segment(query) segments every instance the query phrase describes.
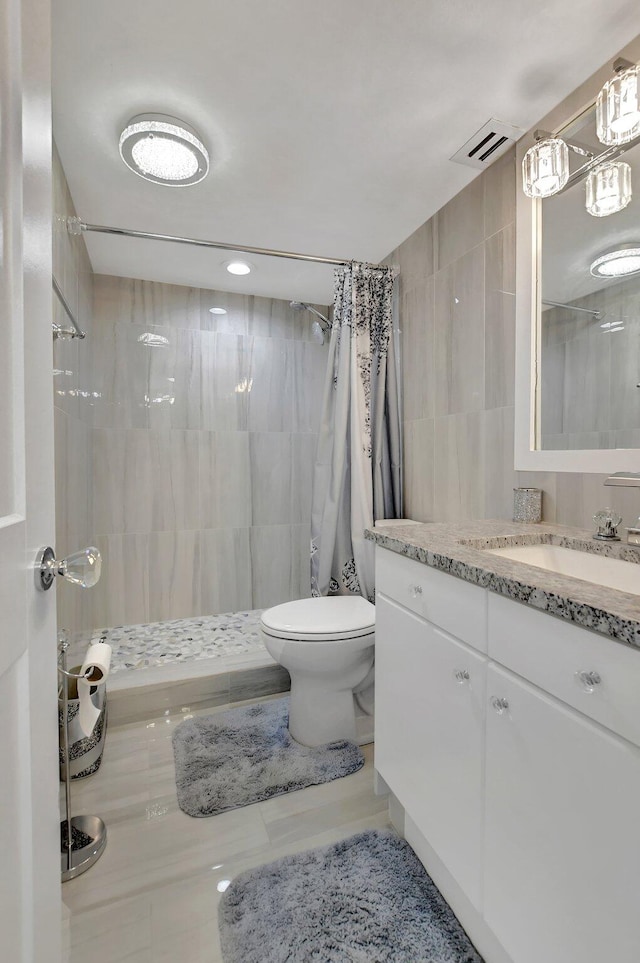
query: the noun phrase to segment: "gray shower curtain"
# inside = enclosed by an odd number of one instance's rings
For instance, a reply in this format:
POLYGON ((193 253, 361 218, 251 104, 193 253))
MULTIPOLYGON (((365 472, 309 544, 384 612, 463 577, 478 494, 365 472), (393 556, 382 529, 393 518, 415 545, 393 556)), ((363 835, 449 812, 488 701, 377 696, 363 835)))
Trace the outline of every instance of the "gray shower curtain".
POLYGON ((374 601, 374 546, 364 539, 364 530, 380 518, 401 517, 401 433, 393 329, 394 273, 391 268, 354 262, 336 269, 334 313, 312 494, 311 595, 359 594, 374 601))

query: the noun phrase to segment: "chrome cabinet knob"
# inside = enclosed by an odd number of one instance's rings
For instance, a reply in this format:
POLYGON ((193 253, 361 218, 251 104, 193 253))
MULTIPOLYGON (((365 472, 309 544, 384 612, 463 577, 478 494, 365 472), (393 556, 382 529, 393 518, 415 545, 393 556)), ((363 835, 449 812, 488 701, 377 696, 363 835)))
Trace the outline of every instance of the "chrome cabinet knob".
POLYGON ((599 673, 594 670, 581 670, 576 673, 576 679, 585 692, 591 693, 595 691, 596 688, 602 684, 602 679, 599 673))
POLYGON ((454 678, 459 684, 463 684, 470 681, 470 674, 466 669, 462 669, 454 672, 454 678))
POLYGON ((423 592, 422 586, 418 584, 410 586, 409 591, 410 595, 414 598, 421 596, 423 592))
POLYGON ((65 578, 70 583, 78 585, 83 588, 93 587, 98 581, 100 577, 102 560, 100 551, 94 547, 89 547, 78 552, 74 553, 59 561, 55 557, 55 551, 50 547, 46 547, 39 552, 35 564, 36 587, 44 592, 51 588, 55 577, 65 578))
POLYGON ((500 715, 506 712, 509 708, 509 703, 507 699, 503 697, 495 696, 491 698, 491 704, 495 711, 500 715))

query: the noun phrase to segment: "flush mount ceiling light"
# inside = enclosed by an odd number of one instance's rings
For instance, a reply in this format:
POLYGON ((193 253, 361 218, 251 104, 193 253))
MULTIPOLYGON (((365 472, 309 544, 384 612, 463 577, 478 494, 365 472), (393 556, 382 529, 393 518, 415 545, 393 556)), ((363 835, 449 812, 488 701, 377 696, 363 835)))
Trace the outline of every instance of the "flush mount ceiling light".
POLYGON ((188 186, 198 183, 207 175, 209 168, 209 155, 203 143, 193 128, 179 119, 161 114, 150 113, 136 116, 130 120, 120 136, 119 147, 121 156, 126 165, 138 175, 153 182, 167 186, 188 186))
POLYGON ((569 176, 569 157, 567 144, 560 138, 536 130, 536 142, 526 153, 522 164, 524 193, 531 198, 539 198, 548 197, 559 192, 567 183, 569 176))
POLYGON ((612 279, 617 279, 640 273, 640 244, 624 246, 600 256, 593 261, 590 267, 591 276, 612 279))
POLYGON ((247 275, 252 271, 252 267, 247 261, 235 259, 233 260, 224 262, 224 265, 229 273, 239 276, 247 275))
POLYGON ((606 82, 599 94, 596 103, 596 129, 599 140, 607 146, 615 146, 627 143, 640 135, 640 67, 621 58, 615 61, 613 67, 615 73, 613 78, 606 82))
POLYGON ((603 217, 621 211, 630 203, 632 195, 631 180, 631 167, 625 162, 609 162, 601 165, 594 170, 590 172, 586 180, 586 209, 592 216, 603 217))

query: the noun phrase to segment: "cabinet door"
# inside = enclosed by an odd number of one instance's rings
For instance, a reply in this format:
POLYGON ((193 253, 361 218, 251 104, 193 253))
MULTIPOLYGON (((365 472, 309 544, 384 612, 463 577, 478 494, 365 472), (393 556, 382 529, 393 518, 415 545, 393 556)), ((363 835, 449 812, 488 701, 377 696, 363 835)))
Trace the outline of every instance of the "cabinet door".
POLYGON ((485 841, 484 912, 488 924, 516 963, 636 963, 640 958, 640 928, 637 923, 640 888, 640 749, 612 735, 574 711, 503 670, 489 666, 487 681, 486 834, 485 841), (494 698, 504 699, 508 706, 493 705, 494 698))
POLYGON ((480 861, 481 851, 483 722, 486 660, 466 646, 379 594, 376 603, 376 673, 375 766, 421 831, 476 907, 480 905, 480 861))

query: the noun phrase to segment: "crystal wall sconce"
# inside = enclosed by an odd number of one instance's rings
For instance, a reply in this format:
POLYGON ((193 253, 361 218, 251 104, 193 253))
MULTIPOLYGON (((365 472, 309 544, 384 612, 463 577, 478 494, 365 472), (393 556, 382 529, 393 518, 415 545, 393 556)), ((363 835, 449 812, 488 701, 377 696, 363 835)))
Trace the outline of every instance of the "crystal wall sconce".
POLYGON ((614 62, 614 77, 607 81, 598 95, 596 103, 596 129, 598 138, 604 145, 615 146, 627 143, 640 135, 640 67, 621 58, 614 62))
POLYGON ((630 164, 613 159, 622 151, 614 149, 640 138, 640 66, 620 58, 613 64, 614 76, 601 88, 596 103, 596 130, 598 138, 608 149, 596 157, 592 152, 557 135, 543 131, 536 131, 534 137, 536 142, 526 153, 522 163, 523 191, 530 198, 543 198, 552 196, 562 191, 570 181, 586 175, 586 209, 592 216, 603 217, 616 213, 627 207, 632 197, 630 164), (586 158, 581 168, 572 176, 569 165, 569 151, 586 158))
POLYGON ((588 174, 586 181, 586 209, 592 216, 603 217, 621 211, 630 203, 632 195, 631 182, 631 169, 628 163, 620 161, 602 164, 588 174))

